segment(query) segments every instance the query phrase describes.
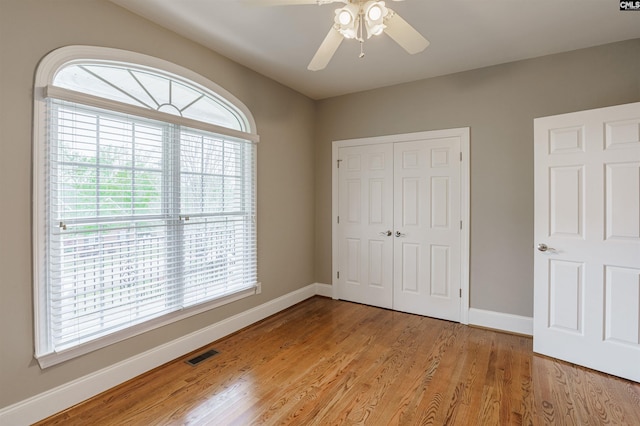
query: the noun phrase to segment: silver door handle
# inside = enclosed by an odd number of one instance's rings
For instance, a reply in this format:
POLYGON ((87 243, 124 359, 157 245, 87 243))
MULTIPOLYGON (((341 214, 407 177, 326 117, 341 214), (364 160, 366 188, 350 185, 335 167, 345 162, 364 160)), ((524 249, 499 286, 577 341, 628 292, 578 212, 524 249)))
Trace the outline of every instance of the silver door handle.
POLYGON ((398 237, 402 237, 406 236, 406 234, 399 232, 401 231, 396 231, 395 236, 398 237))
POLYGON ((555 249, 550 247, 543 243, 539 243, 537 247, 538 251, 543 252, 548 252, 546 251, 552 252, 556 252, 556 250, 555 249))
POLYGON ((380 232, 379 235, 384 236, 390 236, 392 235, 392 231, 390 230, 382 232, 380 232))

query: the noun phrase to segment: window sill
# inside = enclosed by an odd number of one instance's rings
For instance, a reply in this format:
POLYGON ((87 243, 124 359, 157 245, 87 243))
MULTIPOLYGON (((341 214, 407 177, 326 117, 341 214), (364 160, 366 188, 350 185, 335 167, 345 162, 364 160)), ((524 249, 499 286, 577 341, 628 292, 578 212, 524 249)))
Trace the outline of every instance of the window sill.
POLYGON ((132 337, 161 327, 218 307, 240 300, 247 297, 261 293, 261 283, 258 282, 253 286, 229 295, 195 306, 165 315, 105 336, 62 351, 40 354, 36 354, 35 357, 39 364, 41 369, 47 368, 86 354, 132 337))

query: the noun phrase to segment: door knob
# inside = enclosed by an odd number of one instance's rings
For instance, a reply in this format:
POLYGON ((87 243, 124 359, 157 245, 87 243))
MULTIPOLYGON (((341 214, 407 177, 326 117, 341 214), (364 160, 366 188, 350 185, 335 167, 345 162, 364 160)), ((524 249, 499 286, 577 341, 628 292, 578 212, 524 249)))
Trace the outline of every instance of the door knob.
POLYGON ((545 252, 549 251, 550 252, 555 252, 556 250, 550 247, 543 243, 539 243, 541 244, 538 244, 537 249, 541 252, 545 252))
POLYGON ((396 231, 395 236, 398 237, 404 237, 406 234, 399 232, 401 231, 396 231))
POLYGON ((382 236, 390 236, 392 235, 392 231, 390 230, 382 232, 378 233, 382 236))

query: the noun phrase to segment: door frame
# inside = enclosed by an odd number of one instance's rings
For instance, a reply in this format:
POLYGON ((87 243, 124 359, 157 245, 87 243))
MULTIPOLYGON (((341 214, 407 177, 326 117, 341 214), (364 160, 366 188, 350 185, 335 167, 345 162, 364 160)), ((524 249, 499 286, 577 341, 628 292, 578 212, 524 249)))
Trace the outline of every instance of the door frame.
POLYGON ((339 149, 345 147, 415 141, 456 137, 460 138, 461 155, 460 180, 460 216, 462 220, 462 225, 460 247, 461 253, 460 272, 462 293, 460 298, 461 308, 460 323, 469 324, 469 261, 470 253, 469 249, 470 233, 470 127, 450 129, 391 135, 343 140, 337 140, 332 142, 332 279, 332 299, 338 299, 337 275, 338 271, 338 226, 337 221, 339 204, 338 183, 338 157, 339 149))

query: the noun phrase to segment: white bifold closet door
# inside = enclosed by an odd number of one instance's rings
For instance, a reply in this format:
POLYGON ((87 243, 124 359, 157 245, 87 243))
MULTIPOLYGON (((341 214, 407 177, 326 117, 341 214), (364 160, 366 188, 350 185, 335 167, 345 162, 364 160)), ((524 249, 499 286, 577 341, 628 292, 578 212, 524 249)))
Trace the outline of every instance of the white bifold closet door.
POLYGON ((535 119, 535 238, 536 246, 534 264, 534 351, 636 381, 640 381, 640 103, 631 104, 535 119))
POLYGON ((339 185, 339 222, 338 227, 339 243, 339 271, 338 282, 340 299, 386 308, 392 308, 393 282, 393 161, 393 144, 378 144, 340 148, 339 185))
POLYGON ((460 322, 461 256, 461 149, 459 137, 451 137, 344 147, 339 149, 338 189, 339 195, 338 252, 338 295, 340 299, 460 322))

